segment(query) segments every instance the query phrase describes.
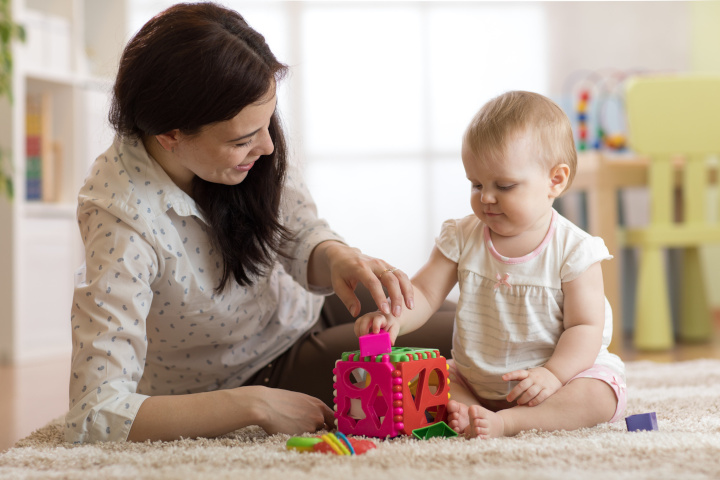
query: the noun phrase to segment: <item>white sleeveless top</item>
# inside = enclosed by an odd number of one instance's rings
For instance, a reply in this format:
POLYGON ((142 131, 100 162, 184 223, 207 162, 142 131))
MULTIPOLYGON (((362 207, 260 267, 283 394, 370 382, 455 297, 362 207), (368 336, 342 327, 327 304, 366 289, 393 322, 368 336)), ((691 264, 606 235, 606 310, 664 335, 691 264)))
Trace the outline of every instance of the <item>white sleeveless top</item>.
MULTIPOLYGON (((479 397, 489 399, 503 399, 518 382, 504 382, 500 376, 511 371, 542 366, 550 359, 563 329, 563 301, 562 283, 576 279, 594 263, 612 258, 601 238, 589 235, 553 210, 551 225, 544 240, 533 252, 518 258, 510 258, 500 255, 493 246, 488 228, 474 215, 444 222, 436 243, 441 252, 449 259, 457 263, 460 294, 455 320, 452 355, 458 370, 479 397)), ((610 368, 624 378, 624 365, 620 358, 608 352, 612 334, 612 310, 606 298, 603 342, 596 363, 610 368)))

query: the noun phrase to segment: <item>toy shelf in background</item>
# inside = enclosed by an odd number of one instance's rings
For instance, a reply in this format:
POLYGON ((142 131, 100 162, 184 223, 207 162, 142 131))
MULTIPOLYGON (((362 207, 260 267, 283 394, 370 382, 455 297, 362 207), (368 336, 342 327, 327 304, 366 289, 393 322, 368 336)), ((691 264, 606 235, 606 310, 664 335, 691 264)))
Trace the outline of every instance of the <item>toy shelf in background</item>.
POLYGON ((42 200, 42 147, 44 126, 42 109, 42 97, 36 96, 28 96, 27 100, 26 115, 26 196, 27 200, 42 200))
POLYGON ((52 124, 52 97, 50 93, 45 92, 41 94, 28 95, 26 102, 26 199, 32 201, 56 202, 58 198, 62 155, 60 143, 53 141, 52 124))
POLYGON ((336 425, 339 432, 348 435, 361 435, 381 438, 394 437, 400 435, 412 435, 413 430, 447 420, 447 405, 449 398, 449 381, 447 360, 435 349, 391 347, 385 332, 381 332, 378 337, 379 342, 361 338, 365 353, 371 352, 366 356, 362 356, 360 351, 345 352, 334 368, 334 394, 336 425))
POLYGON ((629 76, 639 72, 628 72, 612 70, 600 71, 577 71, 566 80, 563 95, 567 99, 572 100, 572 107, 568 114, 572 122, 576 140, 577 151, 596 150, 624 151, 626 147, 627 136, 624 103, 624 82, 629 76))

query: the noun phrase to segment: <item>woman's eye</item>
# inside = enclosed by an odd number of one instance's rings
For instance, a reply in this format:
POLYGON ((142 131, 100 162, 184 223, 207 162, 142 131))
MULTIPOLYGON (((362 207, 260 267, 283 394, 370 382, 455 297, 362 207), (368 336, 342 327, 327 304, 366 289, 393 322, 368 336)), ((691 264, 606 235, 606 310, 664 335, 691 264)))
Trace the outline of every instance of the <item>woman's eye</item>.
POLYGON ((239 147, 245 147, 249 146, 252 142, 252 140, 249 140, 249 141, 242 143, 237 144, 234 146, 239 147))

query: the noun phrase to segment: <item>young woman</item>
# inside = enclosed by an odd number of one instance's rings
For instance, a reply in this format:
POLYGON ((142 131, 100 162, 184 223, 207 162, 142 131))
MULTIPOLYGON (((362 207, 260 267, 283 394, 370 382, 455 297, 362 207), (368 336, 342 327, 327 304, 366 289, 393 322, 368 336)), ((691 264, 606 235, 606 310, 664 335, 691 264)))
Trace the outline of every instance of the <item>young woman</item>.
MULTIPOLYGON (((342 351, 358 348, 349 322, 334 308, 323 309, 323 296, 334 292, 352 316, 360 314, 361 303, 354 290, 362 284, 380 309, 394 316, 413 305, 413 292, 406 274, 347 245, 316 214, 315 206, 298 172, 289 171, 285 141, 276 109, 276 86, 288 69, 275 58, 263 39, 238 13, 212 3, 176 4, 149 21, 125 47, 114 88, 110 120, 117 134, 111 147, 97 158, 79 194, 78 221, 86 252, 84 265, 78 273, 72 308, 73 354, 70 384, 70 410, 66 417, 65 436, 71 442, 176 439, 182 437, 215 436, 256 424, 268 431, 294 434, 331 427, 332 367, 342 351)), ((427 339, 440 348, 438 333, 429 332, 427 339)))

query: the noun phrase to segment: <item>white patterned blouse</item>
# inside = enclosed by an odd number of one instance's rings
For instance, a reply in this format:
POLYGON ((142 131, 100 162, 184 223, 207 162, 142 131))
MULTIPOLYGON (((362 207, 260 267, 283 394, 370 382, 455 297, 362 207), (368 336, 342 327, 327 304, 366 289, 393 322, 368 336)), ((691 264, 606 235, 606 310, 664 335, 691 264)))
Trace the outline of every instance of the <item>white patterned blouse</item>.
POLYGON ((289 171, 281 209, 282 223, 297 235, 285 251, 292 260, 280 257, 269 275, 259 278, 253 286, 243 287, 234 282, 221 294, 214 292, 222 273, 220 256, 211 247, 204 220, 194 201, 171 181, 162 168, 147 153, 142 142, 115 139, 111 147, 94 162, 79 195, 77 216, 85 251, 85 264, 77 271, 71 318, 73 349, 70 385, 70 408, 65 421, 65 437, 68 442, 125 441, 141 403, 150 395, 193 393, 240 386, 253 374, 289 348, 317 319, 327 290, 319 291, 306 284, 308 260, 313 247, 326 240, 343 240, 317 215, 315 205, 296 170, 289 171))

